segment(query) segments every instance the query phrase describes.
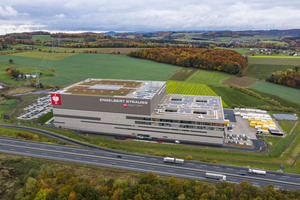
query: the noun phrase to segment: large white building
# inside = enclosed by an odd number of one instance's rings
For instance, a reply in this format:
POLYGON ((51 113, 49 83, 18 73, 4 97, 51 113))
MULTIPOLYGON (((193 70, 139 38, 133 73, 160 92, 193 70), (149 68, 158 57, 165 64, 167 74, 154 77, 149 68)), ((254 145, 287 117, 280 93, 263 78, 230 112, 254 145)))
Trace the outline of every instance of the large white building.
POLYGON ((111 135, 153 139, 158 140, 162 139, 172 141, 176 140, 200 143, 208 143, 218 145, 223 145, 224 141, 224 117, 221 98, 214 96, 198 96, 188 95, 166 94, 166 82, 156 81, 111 80, 97 79, 89 79, 75 84, 51 94, 55 125, 57 127, 71 129, 98 134, 111 134, 111 135))

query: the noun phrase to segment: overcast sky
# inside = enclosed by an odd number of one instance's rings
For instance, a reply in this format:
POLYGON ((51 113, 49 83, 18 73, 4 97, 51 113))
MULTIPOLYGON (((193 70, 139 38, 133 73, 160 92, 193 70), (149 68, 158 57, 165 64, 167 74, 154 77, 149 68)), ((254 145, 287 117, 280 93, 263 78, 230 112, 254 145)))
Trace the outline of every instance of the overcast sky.
POLYGON ((300 28, 300 0, 191 0, 0 0, 0 34, 12 32, 19 32, 35 30, 64 31, 167 31, 190 30, 254 30, 261 29, 266 30, 273 29, 291 29, 300 28))

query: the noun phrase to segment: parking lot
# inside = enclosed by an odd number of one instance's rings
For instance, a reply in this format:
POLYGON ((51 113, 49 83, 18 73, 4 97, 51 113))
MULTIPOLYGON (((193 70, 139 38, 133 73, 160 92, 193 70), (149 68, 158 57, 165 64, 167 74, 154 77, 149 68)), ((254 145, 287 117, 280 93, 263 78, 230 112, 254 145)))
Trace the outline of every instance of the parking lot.
POLYGON ((51 102, 51 98, 49 94, 48 96, 38 98, 36 103, 34 103, 23 109, 24 111, 24 113, 19 114, 17 118, 18 119, 29 120, 33 119, 38 118, 52 111, 53 110, 51 102))
POLYGON ((229 127, 226 129, 225 134, 225 143, 230 144, 236 144, 246 146, 252 146, 253 144, 251 140, 254 139, 256 139, 256 129, 252 127, 249 126, 249 124, 248 120, 244 120, 241 116, 234 116, 234 120, 231 121, 229 127), (232 122, 232 121, 236 121, 237 122, 232 122))

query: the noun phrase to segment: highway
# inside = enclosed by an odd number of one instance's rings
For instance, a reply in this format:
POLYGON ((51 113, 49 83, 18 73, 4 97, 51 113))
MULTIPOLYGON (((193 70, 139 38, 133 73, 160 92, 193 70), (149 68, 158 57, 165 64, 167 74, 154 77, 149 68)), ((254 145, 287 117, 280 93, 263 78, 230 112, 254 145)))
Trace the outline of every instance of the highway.
POLYGON ((0 138, 0 152, 28 156, 71 162, 78 163, 115 168, 144 172, 152 171, 157 174, 209 181, 216 181, 214 180, 205 178, 205 172, 216 173, 226 175, 227 181, 238 184, 243 180, 245 180, 256 186, 265 186, 271 184, 273 184, 275 188, 290 189, 300 189, 300 174, 281 173, 279 172, 268 171, 266 176, 247 173, 247 168, 206 163, 200 162, 186 161, 184 165, 168 163, 164 163, 162 157, 147 156, 123 152, 109 151, 98 149, 94 149, 80 148, 32 142, 6 139, 0 138))

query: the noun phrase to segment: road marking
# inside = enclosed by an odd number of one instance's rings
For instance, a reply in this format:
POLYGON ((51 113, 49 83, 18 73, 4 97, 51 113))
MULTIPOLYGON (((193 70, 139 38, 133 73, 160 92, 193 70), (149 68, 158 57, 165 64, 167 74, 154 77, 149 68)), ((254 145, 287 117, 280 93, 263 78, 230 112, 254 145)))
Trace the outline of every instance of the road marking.
POLYGON ((65 157, 62 155, 57 155, 60 157, 65 157))
POLYGON ((190 175, 195 175, 195 173, 186 173, 190 175))
POLYGON ((77 157, 74 158, 77 159, 81 160, 83 158, 77 157))
POLYGON ((30 153, 30 151, 25 151, 26 153, 30 153))
POLYGON ((14 151, 17 149, 8 149, 14 151))
POLYGON ((155 158, 149 158, 152 160, 158 160, 155 158))
POLYGON ((133 165, 128 165, 131 167, 136 167, 133 165))
POLYGON ((91 161, 98 162, 96 161, 99 161, 95 159, 91 161))
POLYGON ((168 170, 166 171, 173 172, 174 172, 174 170, 168 170))
POLYGON ((227 169, 232 171, 234 169, 230 168, 227 168, 227 169))
MULTIPOLYGON (((275 183, 281 183, 293 185, 300 185, 299 183, 283 181, 276 180, 272 180, 258 177, 246 177, 249 179, 256 180, 269 181, 275 183)), ((75 156, 73 155, 87 156, 86 154, 76 153, 66 152, 58 151, 47 149, 42 149, 43 152, 44 151, 51 152, 60 153, 72 155, 75 156)), ((190 168, 190 169, 183 167, 171 166, 167 166, 170 168, 178 169, 179 168, 185 170, 197 171, 205 172, 208 170, 198 169, 194 169, 190 168)), ((140 163, 137 161, 130 160, 126 160, 126 162, 130 163, 147 164, 163 167, 165 167, 165 166, 161 164, 151 163, 146 163, 142 162, 140 163)), ((35 147, 28 147, 22 146, 21 148, 25 149, 28 148, 36 150, 36 149, 41 150, 35 147)), ((0 145, 3 146, 15 146, 17 145, 1 144, 0 145)), ((99 156, 90 156, 88 157, 94 157, 103 158, 105 157, 99 156)), ((241 177, 241 176, 234 174, 229 174, 232 176, 241 177)), ((115 160, 114 158, 108 158, 110 157, 104 159, 115 160)), ((227 173, 225 173, 225 175, 230 175, 227 173)), ((45 155, 47 154, 45 153, 41 153, 45 155)), ((228 168, 228 169, 233 170, 235 169, 232 169, 228 168)), ((53 159, 56 159, 53 157, 52 155, 53 159)))

